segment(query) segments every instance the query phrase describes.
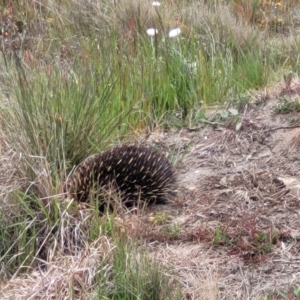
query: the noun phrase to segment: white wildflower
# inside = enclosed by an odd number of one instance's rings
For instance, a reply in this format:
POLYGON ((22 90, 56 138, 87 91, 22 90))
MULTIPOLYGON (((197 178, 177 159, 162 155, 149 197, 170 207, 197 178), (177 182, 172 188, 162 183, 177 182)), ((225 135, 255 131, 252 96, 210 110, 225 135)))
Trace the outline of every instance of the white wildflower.
POLYGON ((150 29, 146 29, 148 30, 146 31, 148 35, 148 36, 152 37, 156 35, 158 32, 159 31, 155 28, 148 28, 150 29))
POLYGON ((161 3, 157 1, 153 1, 152 4, 154 6, 155 6, 159 7, 161 4, 161 3))
POLYGON ((170 29, 169 36, 170 38, 177 37, 181 32, 181 28, 176 28, 171 30, 170 29))

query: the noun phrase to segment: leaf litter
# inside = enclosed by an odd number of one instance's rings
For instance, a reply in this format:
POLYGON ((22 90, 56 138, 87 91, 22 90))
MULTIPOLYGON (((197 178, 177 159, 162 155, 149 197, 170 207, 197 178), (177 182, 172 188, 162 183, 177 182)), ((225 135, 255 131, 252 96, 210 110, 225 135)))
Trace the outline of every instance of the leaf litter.
MULTIPOLYGON (((274 108, 280 104, 284 86, 279 84, 268 89, 268 98, 258 91, 244 110, 239 113, 242 127, 238 131, 234 128, 222 127, 215 128, 206 127, 197 131, 188 130, 168 134, 159 138, 170 148, 189 149, 178 166, 180 192, 177 201, 171 208, 165 208, 173 217, 172 222, 166 222, 165 226, 173 227, 175 223, 180 230, 175 239, 170 233, 163 242, 152 243, 156 236, 162 237, 163 228, 155 227, 151 234, 146 234, 145 239, 149 238, 152 242, 149 249, 156 258, 167 264, 172 264, 178 272, 183 285, 186 299, 263 299, 269 295, 277 299, 282 299, 282 290, 294 300, 293 290, 300 284, 300 169, 299 151, 300 147, 300 129, 295 126, 290 126, 289 120, 299 114, 294 112, 287 114, 273 114, 274 108), (262 106, 260 99, 264 99, 262 106)), ((288 91, 290 98, 297 98, 300 83, 297 78, 288 91)), ((154 210, 161 211, 162 207, 155 207, 154 210)))

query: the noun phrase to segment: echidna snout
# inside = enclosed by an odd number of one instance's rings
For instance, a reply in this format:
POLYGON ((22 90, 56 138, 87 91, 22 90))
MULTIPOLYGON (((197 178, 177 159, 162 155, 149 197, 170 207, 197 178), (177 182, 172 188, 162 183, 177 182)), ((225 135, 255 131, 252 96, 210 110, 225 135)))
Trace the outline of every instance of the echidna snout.
POLYGON ((114 186, 121 196, 122 201, 128 206, 132 205, 140 200, 149 203, 163 203, 168 201, 174 196, 176 187, 176 180, 175 171, 168 159, 161 153, 147 146, 135 145, 122 145, 88 158, 81 163, 69 177, 66 183, 65 188, 68 196, 79 201, 88 201, 92 190, 104 191, 114 186))

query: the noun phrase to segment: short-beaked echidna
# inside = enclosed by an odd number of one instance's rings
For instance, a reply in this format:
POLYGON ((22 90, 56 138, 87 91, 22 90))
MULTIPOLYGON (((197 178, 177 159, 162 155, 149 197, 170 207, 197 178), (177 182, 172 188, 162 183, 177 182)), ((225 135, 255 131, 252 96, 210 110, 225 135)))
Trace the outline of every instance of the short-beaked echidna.
POLYGON ((127 206, 131 206, 140 200, 149 203, 163 203, 169 200, 175 194, 176 186, 176 178, 174 169, 168 159, 161 153, 147 146, 137 145, 122 145, 117 146, 112 149, 88 158, 82 162, 68 178, 65 187, 68 197, 73 198, 79 201, 89 201, 91 192, 96 192, 103 195, 103 192, 113 187, 119 194, 123 203, 127 206))

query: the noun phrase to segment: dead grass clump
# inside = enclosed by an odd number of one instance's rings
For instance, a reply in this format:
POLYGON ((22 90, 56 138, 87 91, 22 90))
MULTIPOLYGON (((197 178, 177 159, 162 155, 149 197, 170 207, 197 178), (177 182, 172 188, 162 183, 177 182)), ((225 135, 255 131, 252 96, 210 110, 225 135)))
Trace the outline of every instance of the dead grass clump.
POLYGON ((208 244, 193 244, 195 245, 189 244, 172 244, 165 247, 153 245, 149 247, 152 256, 159 260, 164 265, 171 265, 175 267, 175 270, 178 275, 178 279, 182 286, 182 292, 185 299, 215 300, 220 299, 220 292, 219 277, 217 265, 217 259, 207 245, 208 244))
MULTIPOLYGON (((51 177, 51 167, 45 156, 33 155, 30 151, 31 149, 25 136, 19 135, 19 141, 14 140, 17 136, 12 136, 14 132, 10 132, 12 135, 3 142, 7 145, 14 145, 17 147, 10 146, 2 157, 3 163, 0 167, 3 175, 0 180, 0 184, 4 187, 2 190, 6 200, 13 191, 22 191, 26 194, 30 195, 34 194, 42 199, 56 195, 58 189, 55 187, 51 177)), ((6 131, 8 135, 10 131, 6 131)), ((3 136, 6 133, 2 132, 3 136)))
POLYGON ((294 70, 293 66, 293 62, 297 55, 299 51, 300 47, 300 39, 299 34, 295 33, 283 38, 280 36, 269 37, 268 39, 265 39, 264 46, 262 49, 264 56, 267 56, 270 61, 275 61, 279 63, 283 64, 288 71, 294 70))
POLYGON ((3 131, 1 131, 1 123, 0 126, 0 171, 1 175, 0 180, 0 203, 1 203, 0 207, 3 209, 4 208, 2 205, 9 204, 9 194, 14 191, 20 188, 24 184, 24 180, 22 180, 23 176, 19 176, 19 170, 18 166, 19 166, 22 159, 22 154, 16 152, 14 148, 9 144, 8 140, 3 131))
MULTIPOLYGON (((224 152, 229 151, 233 154, 242 153, 247 153, 253 139, 252 134, 254 133, 247 133, 246 131, 238 132, 236 130, 228 129, 221 129, 221 132, 211 137, 210 140, 214 145, 214 150, 216 153, 220 153, 224 152)), ((222 157, 223 163, 231 163, 223 160, 227 158, 222 157)), ((220 159, 219 157, 218 160, 220 159)))
POLYGON ((300 128, 296 128, 291 131, 289 135, 288 147, 289 151, 293 152, 299 150, 300 142, 300 128))
POLYGON ((261 28, 264 28, 273 33, 281 33, 285 34, 289 32, 289 29, 297 24, 294 19, 297 14, 297 8, 299 4, 299 0, 275 1, 255 1, 233 0, 232 3, 233 10, 236 16, 242 19, 249 24, 255 25, 261 28))
POLYGON ((111 267, 111 258, 113 247, 107 238, 101 237, 86 247, 81 253, 76 256, 68 255, 70 256, 56 255, 50 263, 47 263, 47 271, 35 270, 19 277, 14 278, 1 285, 0 292, 1 299, 59 299, 63 300, 68 299, 87 299, 94 295, 94 289, 97 284, 97 278, 101 272, 103 280, 103 284, 107 283, 110 279, 111 267))
POLYGON ((194 2, 192 5, 185 9, 186 21, 199 32, 202 42, 212 47, 219 47, 223 45, 234 46, 238 50, 242 49, 246 50, 254 47, 259 40, 262 39, 262 33, 260 33, 253 27, 249 25, 241 18, 236 18, 229 5, 224 5, 220 4, 212 9, 207 5, 204 0, 199 2, 194 2))

